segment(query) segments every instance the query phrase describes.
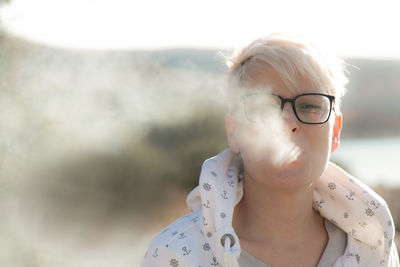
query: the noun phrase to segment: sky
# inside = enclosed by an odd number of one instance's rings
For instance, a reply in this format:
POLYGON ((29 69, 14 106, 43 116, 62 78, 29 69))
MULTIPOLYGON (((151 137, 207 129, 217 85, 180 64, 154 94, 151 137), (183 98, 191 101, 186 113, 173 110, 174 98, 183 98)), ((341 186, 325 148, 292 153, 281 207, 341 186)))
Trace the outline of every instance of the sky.
POLYGON ((91 49, 152 49, 186 47, 191 48, 231 48, 241 46, 258 37, 274 32, 285 32, 305 37, 319 44, 334 50, 339 55, 344 56, 400 59, 400 35, 398 34, 400 1, 396 0, 337 0, 333 1, 313 0, 294 1, 284 0, 265 1, 204 0, 200 1, 184 0, 63 0, 12 0, 10 4, 3 5, 1 12, 1 19, 4 26, 11 33, 34 41, 61 47, 91 49))

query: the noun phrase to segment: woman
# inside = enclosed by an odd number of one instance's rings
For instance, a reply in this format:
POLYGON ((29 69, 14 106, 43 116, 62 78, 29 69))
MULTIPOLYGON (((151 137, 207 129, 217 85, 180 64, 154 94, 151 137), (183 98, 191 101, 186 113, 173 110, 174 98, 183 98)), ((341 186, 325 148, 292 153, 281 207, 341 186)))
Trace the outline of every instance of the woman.
POLYGON ((191 213, 179 219, 159 234, 153 241, 146 254, 143 266, 239 266, 243 267, 265 266, 399 266, 397 251, 394 242, 394 230, 393 221, 385 201, 365 185, 329 161, 330 153, 336 150, 339 145, 342 117, 340 110, 340 103, 346 81, 341 62, 337 59, 323 56, 314 46, 302 40, 277 34, 256 40, 233 56, 230 60, 229 84, 228 88, 229 112, 226 117, 226 125, 229 148, 203 164, 199 184, 189 195, 187 200, 191 213))

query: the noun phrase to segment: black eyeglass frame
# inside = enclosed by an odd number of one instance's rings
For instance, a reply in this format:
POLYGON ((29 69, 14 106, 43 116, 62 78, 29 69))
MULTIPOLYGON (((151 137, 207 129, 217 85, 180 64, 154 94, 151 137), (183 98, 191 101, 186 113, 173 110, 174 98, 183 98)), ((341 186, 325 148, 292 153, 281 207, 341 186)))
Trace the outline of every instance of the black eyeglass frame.
POLYGON ((262 92, 256 92, 252 93, 249 93, 244 95, 240 98, 243 104, 245 114, 246 118, 250 121, 255 122, 250 119, 248 113, 247 115, 247 110, 245 102, 245 100, 248 96, 257 95, 269 95, 278 97, 281 101, 281 105, 280 108, 282 112, 284 108, 284 107, 287 102, 291 103, 292 109, 296 117, 301 123, 308 124, 323 124, 327 122, 330 118, 331 112, 334 107, 333 104, 334 99, 335 101, 335 96, 319 93, 308 93, 297 95, 296 97, 292 98, 284 98, 279 95, 262 92), (327 117, 327 119, 322 122, 306 122, 300 119, 300 118, 296 111, 295 104, 296 99, 302 96, 306 96, 309 95, 316 95, 323 96, 328 98, 330 102, 329 113, 327 117))

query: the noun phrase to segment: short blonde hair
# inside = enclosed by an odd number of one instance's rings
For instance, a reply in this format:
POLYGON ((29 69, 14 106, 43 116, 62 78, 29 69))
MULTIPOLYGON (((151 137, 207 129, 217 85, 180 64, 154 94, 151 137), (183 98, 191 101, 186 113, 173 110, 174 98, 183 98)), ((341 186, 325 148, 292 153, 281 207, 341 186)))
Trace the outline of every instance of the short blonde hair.
POLYGON ((245 86, 246 82, 249 82, 251 69, 259 68, 260 64, 267 65, 276 71, 283 82, 290 88, 297 88, 299 76, 310 82, 314 85, 335 96, 335 111, 340 113, 340 108, 341 100, 346 90, 345 86, 348 80, 345 74, 346 70, 344 61, 333 55, 324 54, 312 44, 301 39, 282 34, 273 34, 258 39, 241 49, 234 52, 230 58, 227 58, 227 64, 230 69, 228 75, 228 96, 232 96, 237 89, 245 86))

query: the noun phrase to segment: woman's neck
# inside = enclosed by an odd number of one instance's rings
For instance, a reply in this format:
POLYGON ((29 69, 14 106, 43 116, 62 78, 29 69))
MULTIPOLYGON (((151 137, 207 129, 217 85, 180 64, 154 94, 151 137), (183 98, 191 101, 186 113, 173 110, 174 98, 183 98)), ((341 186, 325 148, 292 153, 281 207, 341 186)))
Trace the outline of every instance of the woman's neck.
POLYGON ((328 241, 328 235, 324 226, 323 219, 319 214, 315 212, 312 206, 313 198, 313 187, 293 189, 289 191, 285 191, 267 188, 245 177, 244 181, 244 194, 242 199, 235 208, 233 219, 233 226, 240 240, 241 247, 260 260, 272 266, 317 266, 328 241))
POLYGON ((239 237, 257 242, 272 242, 277 241, 292 244, 300 243, 311 236, 314 231, 324 231, 323 218, 312 209, 313 195, 313 187, 301 188, 297 190, 285 191, 285 192, 273 190, 248 180, 244 179, 244 194, 242 199, 235 208, 233 220, 233 225, 239 237))

